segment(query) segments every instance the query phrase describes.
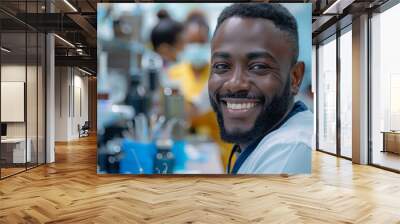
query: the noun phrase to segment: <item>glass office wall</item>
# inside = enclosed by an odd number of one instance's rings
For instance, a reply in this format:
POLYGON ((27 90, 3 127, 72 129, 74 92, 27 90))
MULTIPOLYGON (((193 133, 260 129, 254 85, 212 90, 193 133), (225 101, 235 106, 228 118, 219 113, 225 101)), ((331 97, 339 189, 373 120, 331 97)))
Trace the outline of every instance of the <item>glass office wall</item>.
POLYGON ((399 4, 379 14, 374 15, 371 20, 372 37, 371 50, 371 97, 370 102, 371 106, 370 117, 371 123, 370 128, 372 144, 371 160, 372 164, 400 171, 400 77, 400 70, 398 52, 400 52, 400 30, 396 28, 400 19, 400 4, 399 4))
POLYGON ((28 54, 27 69, 27 91, 26 100, 27 122, 27 141, 28 143, 27 150, 32 152, 30 154, 30 159, 27 164, 28 168, 34 167, 37 163, 37 150, 38 146, 37 135, 37 119, 38 115, 37 106, 38 91, 37 84, 38 68, 37 64, 38 60, 38 56, 37 55, 38 51, 37 47, 38 37, 37 33, 32 31, 33 30, 28 30, 27 35, 27 50, 28 54))
MULTIPOLYGON (((31 143, 32 158, 30 163, 28 163, 28 168, 33 167, 44 162, 44 138, 43 140, 44 132, 44 118, 43 120, 44 112, 44 92, 45 85, 43 85, 43 68, 45 64, 45 37, 43 33, 33 28, 27 27, 27 50, 28 54, 27 67, 27 116, 29 116, 27 120, 27 141, 31 143)), ((44 6, 46 2, 42 1, 32 1, 26 3, 28 4, 26 10, 29 13, 41 13, 45 12, 44 6)), ((36 20, 35 23, 39 23, 39 17, 34 16, 32 20, 36 20)))
POLYGON ((351 24, 338 32, 318 45, 317 70, 318 74, 318 92, 317 90, 318 112, 317 118, 318 122, 318 149, 322 151, 334 154, 348 159, 352 159, 352 28, 351 24))
POLYGON ((45 140, 45 123, 46 125, 45 117, 45 113, 46 85, 45 81, 46 81, 45 75, 46 55, 46 50, 45 46, 46 44, 45 33, 38 33, 38 53, 37 76, 37 103, 38 101, 37 110, 37 116, 38 114, 37 121, 37 159, 38 165, 45 163, 46 155, 45 147, 46 149, 45 140))
MULTIPOLYGON (((1 115, 2 134, 0 147, 1 153, 1 178, 26 170, 26 163, 30 155, 30 151, 26 149, 31 144, 27 143, 27 130, 26 107, 25 102, 26 98, 27 62, 27 39, 26 26, 21 23, 15 23, 16 27, 11 27, 6 20, 13 21, 11 16, 0 11, 1 19, 1 75, 0 79, 1 85, 1 103, 0 107, 1 115)), ((25 8, 27 3, 20 2, 19 8, 25 8)))
POLYGON ((341 32, 340 40, 340 94, 340 155, 349 158, 353 157, 352 156, 352 38, 351 25, 341 32))
POLYGON ((22 171, 26 169, 25 164, 26 158, 30 156, 26 151, 26 112, 25 108, 26 84, 26 32, 14 32, 6 33, 2 32, 1 37, 2 54, 1 59, 1 104, 0 108, 1 112, 2 137, 1 142, 1 173, 2 177, 11 175, 22 171))
MULTIPOLYGON (((36 63, 37 71, 37 88, 36 86, 37 92, 37 126, 37 156, 36 160, 38 165, 45 163, 46 156, 45 134, 45 123, 46 125, 45 117, 46 109, 45 111, 46 87, 45 69, 46 63, 46 37, 44 32, 40 30, 36 30, 37 61, 36 63)), ((45 13, 49 10, 45 7, 46 5, 46 0, 38 0, 32 3, 32 11, 38 13, 45 13)), ((49 4, 54 4, 53 2, 49 4)))
POLYGON ((0 147, 0 178, 4 178, 36 166, 45 162, 45 71, 44 67, 45 63, 45 35, 29 25, 16 18, 17 17, 22 18, 27 13, 37 13, 43 10, 43 1, 32 1, 27 3, 26 1, 12 2, 1 2, 0 6, 8 9, 15 9, 16 14, 0 12, 0 37, 1 55, 0 59, 1 103, 0 107, 1 117, 2 137, 0 147))
POLYGON ((336 153, 336 83, 336 36, 333 36, 318 46, 318 57, 317 61, 318 65, 318 109, 318 149, 324 151, 331 153, 336 153))

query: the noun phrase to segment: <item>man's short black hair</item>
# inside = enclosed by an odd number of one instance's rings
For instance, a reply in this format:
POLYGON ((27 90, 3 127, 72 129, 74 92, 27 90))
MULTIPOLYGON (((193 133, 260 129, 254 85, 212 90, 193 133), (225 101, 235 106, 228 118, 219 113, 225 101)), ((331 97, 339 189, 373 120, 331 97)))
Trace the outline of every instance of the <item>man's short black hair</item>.
POLYGON ((291 40, 294 52, 293 59, 293 63, 297 62, 299 51, 298 36, 298 32, 296 20, 294 17, 285 7, 278 3, 236 3, 229 6, 224 9, 221 13, 218 18, 217 25, 214 34, 216 33, 220 25, 227 19, 232 17, 253 18, 261 18, 269 20, 273 22, 275 26, 289 34, 289 39, 291 40))

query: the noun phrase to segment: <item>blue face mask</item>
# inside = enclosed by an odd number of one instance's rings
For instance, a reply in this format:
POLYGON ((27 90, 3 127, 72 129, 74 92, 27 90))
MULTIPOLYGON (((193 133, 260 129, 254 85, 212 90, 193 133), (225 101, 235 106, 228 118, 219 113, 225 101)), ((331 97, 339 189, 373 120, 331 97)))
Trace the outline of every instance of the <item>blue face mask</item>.
POLYGON ((193 67, 198 68, 202 68, 208 64, 210 59, 210 48, 209 44, 208 44, 191 43, 186 45, 184 50, 179 57, 180 58, 185 61, 189 62, 193 67))

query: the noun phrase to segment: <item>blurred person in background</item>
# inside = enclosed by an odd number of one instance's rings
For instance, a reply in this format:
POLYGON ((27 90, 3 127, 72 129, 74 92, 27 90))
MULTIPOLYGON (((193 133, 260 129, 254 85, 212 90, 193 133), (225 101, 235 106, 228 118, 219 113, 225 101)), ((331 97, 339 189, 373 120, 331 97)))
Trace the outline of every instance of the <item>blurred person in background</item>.
POLYGON ((209 25, 204 15, 201 11, 195 10, 189 13, 184 23, 184 33, 185 47, 182 56, 182 63, 172 66, 169 72, 170 79, 179 81, 180 85, 180 89, 186 101, 185 111, 188 116, 189 121, 191 125, 191 131, 196 134, 201 134, 209 136, 213 140, 220 146, 221 150, 222 162, 226 165, 229 155, 231 145, 222 141, 219 134, 216 116, 213 112, 211 107, 208 102, 205 104, 196 103, 205 95, 207 100, 207 84, 210 72, 209 62, 210 58, 209 31, 209 25))
POLYGON ((159 21, 152 30, 150 38, 154 51, 162 57, 163 61, 163 66, 166 70, 172 65, 178 62, 178 57, 184 48, 184 44, 183 35, 184 28, 183 24, 179 22, 172 19, 166 10, 162 9, 157 14, 159 21))
POLYGON ((209 60, 210 56, 209 37, 209 27, 205 17, 200 11, 193 11, 188 16, 184 24, 184 32, 183 32, 185 44, 184 50, 182 53, 182 62, 172 67, 169 71, 170 78, 181 82, 181 90, 186 100, 192 102, 195 97, 199 95, 206 85, 209 75, 209 60))

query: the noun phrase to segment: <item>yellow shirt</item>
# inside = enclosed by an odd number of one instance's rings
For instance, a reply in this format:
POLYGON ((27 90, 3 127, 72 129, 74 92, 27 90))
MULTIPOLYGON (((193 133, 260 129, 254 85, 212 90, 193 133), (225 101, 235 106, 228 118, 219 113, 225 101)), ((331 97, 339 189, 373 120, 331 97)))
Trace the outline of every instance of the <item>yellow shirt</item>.
MULTIPOLYGON (((209 78, 210 70, 209 66, 207 66, 201 71, 199 76, 195 78, 195 75, 189 63, 181 63, 171 67, 168 73, 171 80, 177 80, 180 84, 180 88, 184 97, 186 101, 192 102, 196 97, 200 95, 204 88, 207 88, 208 78, 209 78)), ((221 154, 224 166, 226 166, 229 155, 232 145, 225 142, 220 138, 219 129, 216 116, 214 112, 210 110, 206 113, 202 115, 191 118, 191 125, 200 133, 206 134, 212 138, 216 142, 217 142, 221 149, 221 154)))
POLYGON ((189 63, 181 63, 171 67, 168 73, 171 80, 179 81, 181 90, 184 97, 188 102, 193 102, 194 98, 198 96, 201 92, 207 85, 210 70, 208 65, 201 71, 199 76, 195 78, 195 75, 189 63))

